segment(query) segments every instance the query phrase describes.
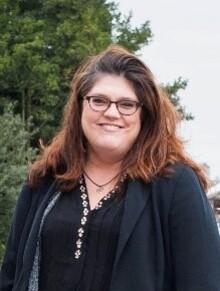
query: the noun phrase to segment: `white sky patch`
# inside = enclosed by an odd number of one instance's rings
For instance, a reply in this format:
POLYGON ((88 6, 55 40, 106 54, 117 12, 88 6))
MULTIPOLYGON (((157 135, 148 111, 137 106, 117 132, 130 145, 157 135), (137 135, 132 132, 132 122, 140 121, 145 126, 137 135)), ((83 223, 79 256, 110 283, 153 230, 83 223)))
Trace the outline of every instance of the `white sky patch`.
POLYGON ((169 0, 157 0, 151 1, 139 0, 133 1, 121 0, 116 2, 118 2, 120 11, 126 15, 131 9, 133 13, 132 24, 139 25, 149 19, 154 37, 151 44, 142 49, 141 53, 141 57, 154 73, 159 82, 165 83, 174 81, 180 76, 189 81, 186 90, 180 92, 181 102, 195 117, 194 121, 184 122, 181 126, 181 133, 189 142, 187 148, 188 152, 199 162, 206 162, 210 167, 211 178, 220 177, 220 91, 219 87, 220 81, 220 1, 216 0, 205 1, 203 0, 187 0, 183 1, 169 0))

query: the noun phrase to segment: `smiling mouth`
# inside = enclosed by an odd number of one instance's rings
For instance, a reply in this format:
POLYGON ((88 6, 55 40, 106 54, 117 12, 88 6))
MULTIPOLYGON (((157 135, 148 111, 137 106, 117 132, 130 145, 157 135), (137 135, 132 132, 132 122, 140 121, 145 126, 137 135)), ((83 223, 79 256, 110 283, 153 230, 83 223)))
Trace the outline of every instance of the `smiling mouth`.
POLYGON ((119 129, 124 128, 122 126, 115 124, 102 123, 98 125, 100 126, 107 129, 119 129))

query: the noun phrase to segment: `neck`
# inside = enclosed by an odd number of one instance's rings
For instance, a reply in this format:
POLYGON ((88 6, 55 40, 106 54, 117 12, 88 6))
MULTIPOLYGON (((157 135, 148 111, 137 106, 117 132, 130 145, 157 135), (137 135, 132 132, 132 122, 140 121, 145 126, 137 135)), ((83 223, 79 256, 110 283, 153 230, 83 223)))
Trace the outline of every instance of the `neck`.
POLYGON ((86 164, 86 169, 91 169, 95 168, 104 171, 108 171, 119 172, 121 168, 122 160, 104 158, 94 153, 91 153, 88 158, 88 160, 86 164))
POLYGON ((121 161, 108 161, 101 159, 95 155, 90 155, 90 156, 85 166, 85 169, 84 169, 87 174, 92 177, 101 184, 102 184, 102 182, 107 180, 117 175, 118 174, 120 174, 121 168, 121 161))
POLYGON ((85 176, 88 189, 90 189, 91 192, 94 191, 94 193, 99 194, 107 193, 109 191, 113 189, 121 175, 121 167, 122 161, 107 161, 94 154, 90 154, 84 169, 84 174, 85 176), (98 185, 103 185, 101 186, 98 185))

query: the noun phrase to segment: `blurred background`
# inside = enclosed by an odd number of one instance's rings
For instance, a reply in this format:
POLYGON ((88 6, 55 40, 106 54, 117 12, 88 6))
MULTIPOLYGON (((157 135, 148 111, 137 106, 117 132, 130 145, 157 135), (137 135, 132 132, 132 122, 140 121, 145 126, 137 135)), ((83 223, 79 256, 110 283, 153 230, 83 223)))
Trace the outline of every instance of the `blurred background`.
POLYGON ((220 137, 218 114, 220 102, 219 96, 220 56, 220 19, 218 14, 220 7, 218 0, 202 1, 195 0, 182 2, 171 0, 138 1, 72 0, 0 0, 0 262, 4 251, 5 243, 15 202, 22 184, 26 178, 28 164, 34 159, 39 151, 39 138, 48 144, 58 128, 64 106, 69 94, 70 84, 74 72, 83 59, 100 51, 112 43, 120 44, 137 54, 152 70, 157 80, 168 92, 172 101, 183 118, 178 132, 187 140, 187 149, 193 158, 204 165, 212 181, 212 187, 207 194, 218 218, 220 211, 220 157, 219 153, 220 137))

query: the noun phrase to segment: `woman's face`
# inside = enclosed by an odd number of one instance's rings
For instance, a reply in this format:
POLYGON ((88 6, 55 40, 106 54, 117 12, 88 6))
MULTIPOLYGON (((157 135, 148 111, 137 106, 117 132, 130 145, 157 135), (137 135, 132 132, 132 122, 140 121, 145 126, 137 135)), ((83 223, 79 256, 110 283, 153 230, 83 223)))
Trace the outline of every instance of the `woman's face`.
MULTIPOLYGON (((133 115, 123 115, 116 109, 116 104, 112 103, 108 109, 102 112, 94 111, 90 106, 88 100, 84 100, 81 121, 84 134, 88 142, 89 153, 95 153, 104 157, 113 157, 117 159, 122 159, 133 145, 140 131, 141 126, 140 107, 137 110, 133 115)), ((122 76, 107 74, 102 74, 91 89, 86 96, 103 96, 107 98, 111 101, 117 101, 127 99, 139 102, 131 83, 127 79, 122 76)))

